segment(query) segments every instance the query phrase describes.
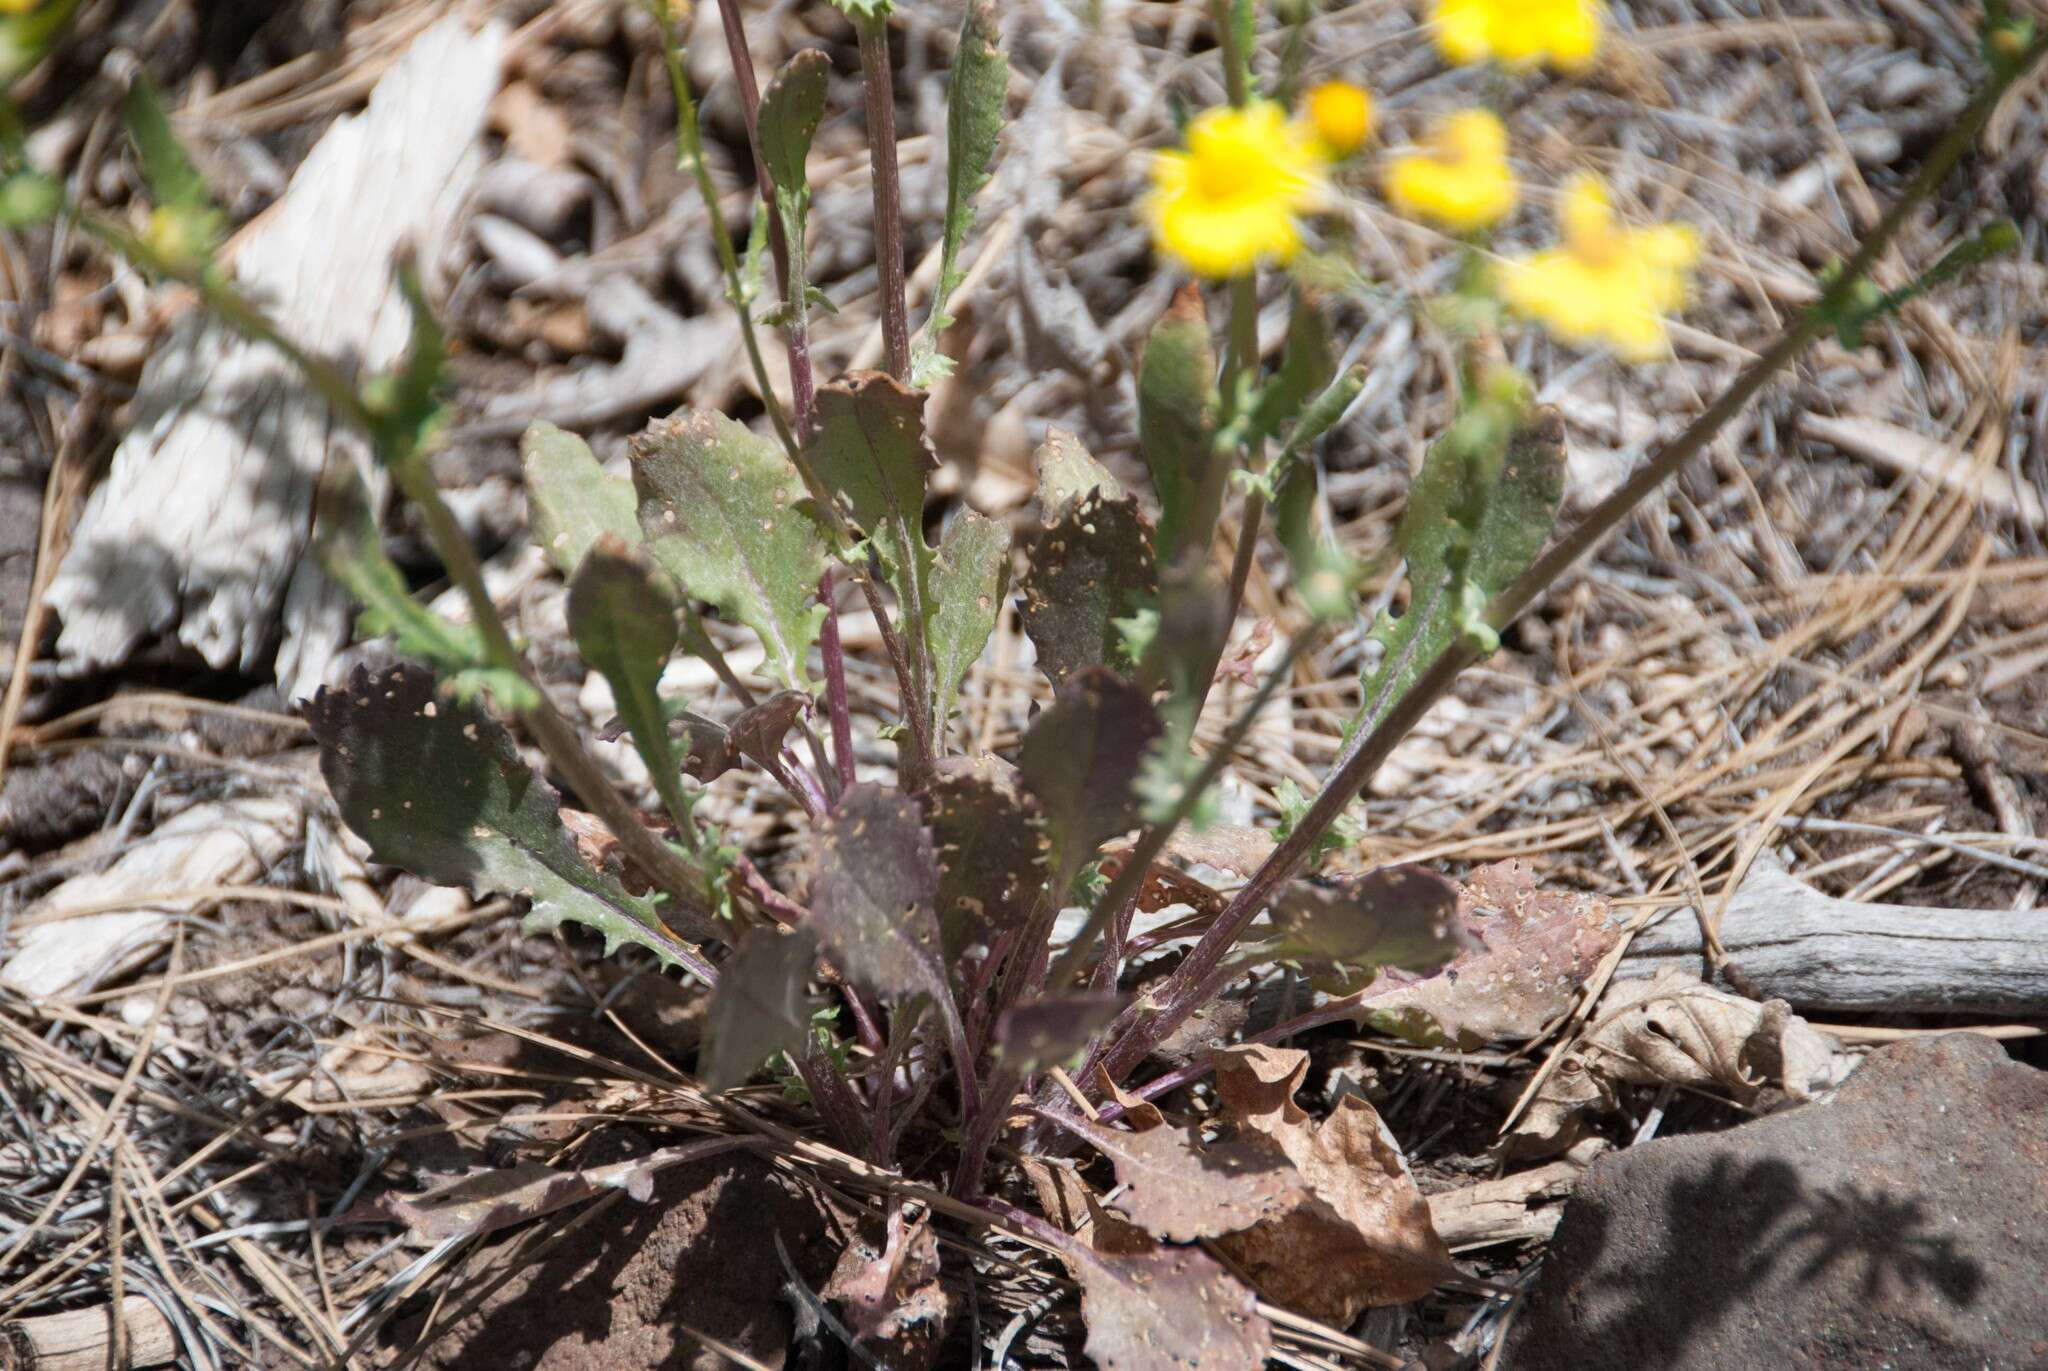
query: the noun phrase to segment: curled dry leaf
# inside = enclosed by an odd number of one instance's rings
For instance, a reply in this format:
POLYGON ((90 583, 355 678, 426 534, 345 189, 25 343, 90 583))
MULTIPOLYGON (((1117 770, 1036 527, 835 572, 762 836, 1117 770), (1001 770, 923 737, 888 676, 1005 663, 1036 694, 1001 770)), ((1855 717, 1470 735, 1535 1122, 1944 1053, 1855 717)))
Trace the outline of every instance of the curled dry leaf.
POLYGON ((1292 1100, 1309 1063, 1305 1051, 1246 1045, 1217 1054, 1216 1089, 1225 1117, 1270 1138, 1298 1171, 1308 1190, 1292 1207, 1249 1228, 1217 1238, 1218 1249, 1244 1271, 1266 1299, 1343 1327, 1365 1308, 1411 1302, 1458 1272, 1398 1147, 1369 1102, 1347 1094, 1320 1127, 1292 1100))
POLYGON ((1532 1038, 1569 1009, 1578 991, 1620 935, 1609 926, 1606 900, 1587 894, 1539 889, 1535 870, 1525 861, 1508 861, 1482 868, 1465 881, 1458 912, 1483 945, 1466 951, 1433 976, 1412 983, 1388 986, 1383 982, 1368 992, 1361 1007, 1360 1022, 1418 1042, 1451 1042, 1468 1049, 1492 1040, 1532 1038))
POLYGON ((1581 1038, 1538 1093, 1513 1137, 1517 1155, 1547 1155, 1567 1149, 1578 1137, 1586 1112, 1614 1104, 1616 1086, 1668 1083, 1722 1094, 1747 1107, 1808 1100, 1842 1082, 1858 1059, 1792 1013, 1784 1000, 1758 1002, 1705 985, 1691 974, 1672 967, 1651 980, 1614 983, 1581 1038))
POLYGON ((1234 1233, 1305 1200, 1304 1180, 1272 1139, 1250 1128, 1205 1146, 1196 1127, 1181 1129, 1159 1127, 1135 1134, 1088 1121, 1062 1120, 1113 1162, 1121 1188, 1109 1202, 1117 1212, 1156 1236, 1177 1243, 1234 1233))
POLYGON ((945 1323, 950 1312, 949 1299, 940 1282, 940 1253, 929 1221, 908 1222, 900 1206, 888 1216, 886 1244, 880 1255, 858 1242, 847 1248, 821 1294, 826 1299, 842 1302, 847 1324, 857 1341, 894 1342, 920 1330, 935 1330, 945 1323))
POLYGON ((1102 1371, 1259 1371, 1272 1347, 1272 1325, 1256 1312, 1257 1297, 1213 1259, 1197 1249, 1181 1248, 1109 1255, 1076 1247, 1069 1260, 1082 1289, 1082 1308, 1088 1331, 1085 1352, 1102 1371))

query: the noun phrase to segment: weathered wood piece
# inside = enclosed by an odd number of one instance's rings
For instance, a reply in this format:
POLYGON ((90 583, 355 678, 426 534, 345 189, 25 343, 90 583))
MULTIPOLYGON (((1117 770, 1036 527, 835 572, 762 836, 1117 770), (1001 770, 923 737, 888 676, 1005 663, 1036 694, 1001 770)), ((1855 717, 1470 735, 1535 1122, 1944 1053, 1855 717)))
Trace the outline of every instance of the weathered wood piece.
MULTIPOLYGON (((307 556, 314 491, 327 463, 354 461, 382 499, 382 483, 359 436, 338 426, 275 350, 247 342, 194 309, 145 365, 132 428, 115 453, 109 476, 93 494, 47 597, 64 618, 59 654, 74 665, 119 662, 146 636, 171 630, 219 669, 260 670, 284 626, 275 671, 290 695, 311 694, 349 634, 354 612, 347 598, 307 556)), ((427 29, 376 86, 365 114, 337 120, 305 159, 281 199, 229 245, 236 282, 302 347, 352 363, 364 375, 390 368, 404 352, 410 323, 391 268, 400 245, 414 244, 431 292, 442 244, 473 181, 485 111, 499 84, 505 28, 495 21, 477 32, 459 15, 427 29)))
MULTIPOLYGON (((116 1364, 114 1306, 109 1304, 0 1323, 0 1371, 99 1371, 116 1364)), ((177 1336, 162 1312, 146 1297, 130 1294, 121 1303, 123 1346, 119 1366, 139 1369, 169 1364, 178 1356, 177 1336)))
MULTIPOLYGON (((2048 911, 1953 909, 1865 903, 1825 896, 1761 857, 1728 907, 1718 933, 1732 961, 1761 994, 1786 1000, 1801 1011, 1965 1012, 2035 1017, 2048 1012, 2048 911)), ((1668 965, 1699 971, 1700 941, 1696 920, 1681 911, 1636 938, 1619 967, 1621 976, 1652 976, 1668 965)))

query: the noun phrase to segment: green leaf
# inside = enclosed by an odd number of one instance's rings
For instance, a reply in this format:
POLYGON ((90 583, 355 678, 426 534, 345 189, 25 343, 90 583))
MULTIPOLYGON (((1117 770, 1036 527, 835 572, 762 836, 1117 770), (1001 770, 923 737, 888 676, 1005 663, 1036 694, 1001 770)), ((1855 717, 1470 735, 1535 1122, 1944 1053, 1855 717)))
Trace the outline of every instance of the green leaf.
POLYGON ((825 107, 830 61, 825 52, 808 48, 793 55, 773 77, 762 94, 756 117, 762 159, 778 192, 795 198, 807 195, 806 160, 825 107))
POLYGON ((893 0, 832 0, 833 5, 844 13, 856 18, 879 19, 885 18, 893 12, 894 6, 893 0))
POLYGON ((1149 531, 1134 496, 1108 497, 1099 490, 1069 505, 1064 514, 1038 537, 1020 585, 1022 626, 1037 648, 1039 668, 1056 687, 1081 668, 1108 664, 1127 671, 1132 667, 1117 620, 1130 618, 1156 596, 1158 576, 1149 531))
POLYGON ((817 956, 816 938, 807 928, 786 932, 761 928, 750 934, 721 969, 720 979, 707 1007, 706 1048, 698 1066, 706 1087, 716 1093, 747 1081, 777 1052, 798 1052, 809 1040, 815 1001, 808 991, 817 956))
POLYGON ((805 494, 794 468, 774 442, 717 413, 692 411, 652 425, 632 441, 634 486, 639 500, 639 520, 651 557, 689 593, 753 630, 764 646, 767 672, 787 688, 805 689, 807 656, 826 614, 815 593, 826 564, 826 539, 810 515, 797 507, 805 494))
POLYGON ((650 949, 668 963, 696 961, 693 951, 664 925, 651 900, 628 893, 617 879, 586 864, 560 817, 558 795, 522 761, 506 729, 480 710, 439 696, 433 674, 417 665, 400 664, 377 673, 358 667, 345 689, 324 688, 301 707, 320 749, 320 768, 348 826, 368 842, 375 860, 400 867, 432 882, 532 900, 529 927, 550 928, 565 922, 582 923, 602 934, 608 954, 627 941, 650 949))
POLYGON ((1036 801, 1019 787, 1014 770, 994 757, 969 758, 942 759, 922 798, 939 868, 937 908, 949 964, 972 943, 992 944, 998 935, 1023 923, 1045 888, 1048 841, 1036 801))
POLYGON ((1138 380, 1139 440, 1161 507, 1158 534, 1160 563, 1171 564, 1184 547, 1206 554, 1220 508, 1225 464, 1215 450, 1215 432, 1220 401, 1216 385, 1217 364, 1199 288, 1191 284, 1182 288, 1148 338, 1140 363, 1138 380))
POLYGON ((908 796, 877 784, 859 784, 847 790, 819 827, 818 870, 811 894, 809 925, 834 954, 843 973, 856 984, 883 994, 946 993, 934 905, 938 884, 937 860, 917 802, 908 796))
POLYGON ((1399 620, 1382 616, 1373 631, 1386 653, 1364 679, 1363 705, 1346 736, 1370 729, 1430 665, 1463 635, 1477 628, 1477 612, 1528 567, 1550 534, 1562 495, 1566 458, 1561 417, 1549 407, 1524 414, 1518 402, 1504 395, 1481 398, 1430 448, 1395 536, 1406 557, 1410 600, 1399 620))
POLYGON ((399 653, 422 659, 468 688, 487 686, 502 707, 516 711, 538 703, 533 687, 516 673, 492 670, 479 633, 473 625, 451 621, 414 600, 400 571, 386 554, 360 478, 350 463, 332 466, 322 477, 316 504, 314 550, 324 570, 362 606, 355 628, 359 638, 390 637, 399 653))
POLYGON ((848 516, 877 549, 899 600, 899 623, 923 640, 933 607, 930 580, 935 554, 925 542, 922 521, 927 479, 937 463, 926 442, 922 414, 924 397, 883 372, 862 372, 818 389, 815 408, 816 428, 806 447, 821 480, 848 516))
POLYGON ((64 192, 57 181, 37 171, 20 170, 0 180, 0 228, 24 228, 40 223, 54 216, 62 206, 64 192))
POLYGON ((1330 880, 1295 880, 1274 900, 1269 913, 1279 933, 1270 956, 1356 969, 1394 966, 1417 973, 1431 970, 1454 958, 1468 942, 1457 918, 1458 886, 1428 869, 1413 864, 1386 867, 1330 880))
POLYGON ((1053 846, 1055 891, 1063 893, 1102 842, 1135 826, 1140 815, 1136 784, 1148 748, 1161 732, 1161 723, 1146 693, 1102 667, 1089 667, 1075 673, 1060 690, 1053 704, 1038 715, 1023 738, 1018 763, 1022 781, 1039 802, 1053 846))
POLYGON ((672 820, 684 834, 692 833, 691 802, 681 789, 678 763, 657 689, 662 672, 678 642, 677 613, 665 578, 640 552, 607 533, 589 549, 570 585, 567 601, 568 626, 586 663, 600 672, 611 686, 620 715, 672 820))
POLYGON ((1008 527, 970 510, 962 512, 943 533, 931 578, 932 607, 929 633, 935 669, 935 719, 942 730, 954 707, 961 682, 982 652, 992 632, 1007 593, 1011 567, 1011 537, 1008 527))
POLYGON ((975 214, 973 199, 987 184, 1002 126, 1010 66, 1001 48, 995 0, 969 0, 956 48, 948 106, 947 141, 947 188, 939 274, 926 324, 912 343, 910 384, 922 389, 951 371, 951 361, 938 351, 939 340, 953 321, 948 311, 949 299, 964 277, 958 266, 959 251, 975 214))
POLYGON ((153 83, 146 74, 137 71, 122 101, 123 116, 136 147, 143 176, 155 206, 163 210, 182 212, 207 209, 211 204, 206 185, 171 128, 171 122, 153 83))
POLYGON ((630 478, 607 474, 583 439, 542 420, 531 425, 522 437, 520 447, 534 539, 549 562, 565 578, 573 577, 591 547, 604 535, 614 536, 630 549, 644 541, 637 514, 637 501, 630 478))
POLYGON ((1273 504, 1274 531, 1288 558, 1297 595, 1315 618, 1322 621, 1350 615, 1361 568, 1338 544, 1330 528, 1326 508, 1319 497, 1317 467, 1309 461, 1295 461, 1285 467, 1273 504))
POLYGON ((1285 424, 1297 418, 1306 404, 1329 386, 1336 375, 1336 357, 1322 313, 1311 298, 1297 290, 1289 325, 1289 331, 1279 368, 1259 394, 1252 414, 1252 435, 1255 440, 1276 435, 1285 424))
POLYGON ((1048 429, 1047 438, 1034 455, 1042 526, 1049 527, 1056 523, 1075 502, 1099 490, 1106 499, 1121 499, 1126 492, 1110 471, 1094 458, 1071 432, 1054 427, 1048 429))

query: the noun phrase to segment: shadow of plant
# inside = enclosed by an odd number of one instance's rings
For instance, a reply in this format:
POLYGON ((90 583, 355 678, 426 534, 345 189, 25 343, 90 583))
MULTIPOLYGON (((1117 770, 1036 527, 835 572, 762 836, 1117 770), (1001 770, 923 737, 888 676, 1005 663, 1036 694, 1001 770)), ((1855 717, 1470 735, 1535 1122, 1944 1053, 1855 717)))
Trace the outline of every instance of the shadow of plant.
POLYGON ((1852 1339, 1874 1319, 1872 1300, 1897 1300, 1927 1290, 1952 1305, 1968 1306, 1978 1298, 1986 1278, 1980 1263, 1957 1251, 1953 1239, 1933 1232, 1924 1203, 1912 1196, 1847 1185, 1815 1191, 1804 1186, 1792 1165, 1774 1160, 1746 1165, 1723 1155, 1702 1172, 1668 1186, 1656 1252, 1612 1251, 1607 1211, 1588 1209, 1570 1240, 1598 1271, 1582 1287, 1558 1292, 1574 1312, 1572 1346, 1527 1347, 1537 1366, 1587 1365, 1626 1366, 1648 1371, 1680 1365, 1703 1365, 1699 1357, 1737 1308, 1762 1307, 1783 1287, 1821 1282, 1846 1263, 1862 1266, 1852 1310, 1845 1291, 1842 1309, 1860 1322, 1841 1331, 1852 1339))

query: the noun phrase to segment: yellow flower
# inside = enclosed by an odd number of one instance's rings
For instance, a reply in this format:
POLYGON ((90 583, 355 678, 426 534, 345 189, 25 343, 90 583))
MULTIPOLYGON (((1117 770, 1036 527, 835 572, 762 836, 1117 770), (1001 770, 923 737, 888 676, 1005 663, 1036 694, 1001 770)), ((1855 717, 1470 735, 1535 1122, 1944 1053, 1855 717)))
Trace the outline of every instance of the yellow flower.
POLYGON ((1501 263, 1495 272, 1499 290, 1511 309, 1540 322, 1566 341, 1606 344, 1627 361, 1653 361, 1669 354, 1664 316, 1683 307, 1689 291, 1689 272, 1699 256, 1698 235, 1689 225, 1661 225, 1632 230, 1616 221, 1606 186, 1596 176, 1581 174, 1568 185, 1558 218, 1565 246, 1501 263))
POLYGON ((1316 86, 1307 96, 1307 114, 1316 138, 1332 161, 1354 154, 1372 133, 1375 123, 1372 99, 1365 89, 1346 81, 1329 81, 1316 86))
POLYGON ((1302 245, 1298 215, 1316 206, 1323 189, 1321 161, 1313 138, 1303 127, 1290 123, 1277 103, 1259 100, 1243 108, 1220 107, 1204 112, 1189 125, 1186 151, 1161 152, 1152 168, 1152 188, 1141 206, 1158 246, 1200 276, 1219 279, 1242 275, 1263 260, 1288 261, 1302 245))
POLYGON ((1516 202, 1516 190, 1507 159, 1507 131, 1498 117, 1487 111, 1476 109, 1454 113, 1441 121, 1428 138, 1425 152, 1397 158, 1387 172, 1386 191, 1395 207, 1410 216, 1428 219, 1461 234, 1487 228, 1511 212, 1516 202))
POLYGON ((1599 48, 1605 0, 1432 0, 1432 17, 1439 47, 1451 61, 1462 64, 1494 60, 1511 69, 1524 69, 1546 62, 1569 73, 1587 70, 1599 48))

